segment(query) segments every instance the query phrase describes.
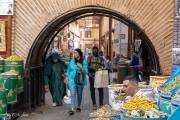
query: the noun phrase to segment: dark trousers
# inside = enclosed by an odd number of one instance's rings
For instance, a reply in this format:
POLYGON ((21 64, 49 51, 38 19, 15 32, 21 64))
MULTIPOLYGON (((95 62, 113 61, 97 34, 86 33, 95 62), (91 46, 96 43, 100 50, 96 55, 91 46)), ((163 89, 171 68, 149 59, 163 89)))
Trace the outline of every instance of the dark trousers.
MULTIPOLYGON (((90 89, 92 102, 93 102, 93 105, 96 105, 96 98, 95 94, 94 81, 94 76, 89 76, 90 89)), ((99 103, 101 107, 103 104, 103 99, 104 93, 103 92, 103 88, 98 88, 99 96, 99 103)))

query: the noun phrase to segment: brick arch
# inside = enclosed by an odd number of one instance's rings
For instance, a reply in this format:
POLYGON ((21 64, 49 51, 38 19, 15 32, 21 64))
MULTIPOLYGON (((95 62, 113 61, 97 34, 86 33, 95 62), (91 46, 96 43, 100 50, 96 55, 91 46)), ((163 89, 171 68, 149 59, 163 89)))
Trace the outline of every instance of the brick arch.
POLYGON ((172 48, 173 34, 174 2, 173 0, 72 0, 65 0, 27 0, 29 1, 21 0, 15 0, 15 14, 14 18, 15 22, 15 40, 14 44, 15 50, 14 52, 19 55, 26 60, 26 64, 25 95, 26 95, 25 99, 28 109, 34 106, 39 105, 43 102, 44 98, 43 85, 43 79, 40 74, 42 71, 41 67, 43 58, 42 54, 44 54, 46 49, 50 43, 48 39, 52 39, 55 35, 55 32, 60 30, 67 24, 77 19, 87 15, 88 12, 94 14, 94 13, 101 14, 107 13, 106 15, 114 16, 113 17, 125 22, 129 25, 134 27, 138 31, 140 37, 144 39, 145 44, 151 53, 151 56, 156 64, 156 69, 162 68, 165 73, 170 73, 172 66, 172 48))
MULTIPOLYGON (((86 6, 84 7, 78 8, 67 12, 57 17, 46 25, 42 31, 39 34, 33 43, 28 55, 26 63, 26 82, 25 80, 26 85, 25 89, 26 101, 30 106, 35 106, 40 104, 43 102, 44 98, 43 85, 44 87, 43 80, 42 72, 43 70, 43 55, 46 54, 46 51, 51 43, 53 39, 59 31, 63 29, 66 25, 73 21, 82 17, 88 16, 91 15, 104 15, 113 17, 113 18, 121 21, 135 29, 137 32, 139 37, 143 40, 144 44, 147 48, 148 52, 152 59, 151 59, 154 64, 154 69, 159 72, 160 68, 159 63, 159 58, 152 43, 148 37, 142 29, 135 23, 120 13, 114 10, 109 9, 104 7, 96 6, 86 6)), ((31 108, 31 107, 26 106, 26 107, 31 108)))
POLYGON ((149 55, 151 56, 152 68, 159 73, 160 69, 159 62, 159 58, 157 54, 153 45, 150 40, 146 34, 135 22, 131 20, 126 16, 114 10, 112 10, 108 8, 97 6, 87 6, 79 8, 72 10, 71 10, 57 17, 47 24, 39 34, 33 43, 31 48, 29 52, 29 54, 27 58, 26 65, 27 68, 35 66, 42 64, 44 56, 46 53, 53 39, 59 31, 63 29, 65 26, 74 21, 81 18, 86 16, 99 15, 108 16, 118 20, 133 28, 137 32, 139 37, 142 39, 144 44, 147 48, 149 55))
POLYGON ((14 53, 17 54, 26 60, 30 49, 38 35, 47 24, 57 17, 65 13, 70 10, 83 7, 83 6, 87 6, 92 5, 104 7, 116 11, 138 25, 146 34, 151 41, 159 58, 160 65, 163 72, 167 73, 171 73, 172 63, 172 53, 173 31, 173 23, 175 11, 175 1, 173 0, 126 0, 105 0, 107 1, 99 0, 72 0, 74 1, 69 0, 63 1, 65 0, 50 0, 52 1, 43 0, 39 1, 35 0, 30 0, 26 1, 22 0, 15 0, 15 14, 14 18, 15 22, 14 53))

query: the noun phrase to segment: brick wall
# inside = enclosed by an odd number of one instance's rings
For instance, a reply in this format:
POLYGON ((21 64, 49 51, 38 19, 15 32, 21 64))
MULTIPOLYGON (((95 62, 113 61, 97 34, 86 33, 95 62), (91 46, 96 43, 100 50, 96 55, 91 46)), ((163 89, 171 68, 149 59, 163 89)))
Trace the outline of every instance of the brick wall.
POLYGON ((127 17, 138 25, 143 29, 149 38, 152 42, 159 57, 160 65, 161 63, 161 68, 165 73, 169 74, 172 69, 172 56, 173 40, 173 36, 175 9, 175 0, 15 0, 15 21, 14 52, 23 58, 26 59, 28 55, 30 49, 35 39, 45 26, 55 18, 60 15, 70 10, 75 9, 81 7, 92 5, 96 5, 108 8, 116 11, 127 17))

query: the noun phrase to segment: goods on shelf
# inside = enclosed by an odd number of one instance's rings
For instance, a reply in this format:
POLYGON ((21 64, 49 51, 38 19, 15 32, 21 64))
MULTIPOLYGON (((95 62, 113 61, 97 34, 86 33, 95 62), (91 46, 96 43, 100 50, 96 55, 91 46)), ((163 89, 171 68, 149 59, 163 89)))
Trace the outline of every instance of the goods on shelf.
POLYGON ((19 56, 15 55, 13 55, 9 57, 4 60, 11 61, 21 61, 22 60, 19 56))
POLYGON ((162 87, 165 82, 169 77, 170 76, 150 76, 150 84, 153 88, 158 87, 162 87))
POLYGON ((116 98, 115 96, 115 102, 118 101, 116 102, 120 101, 124 101, 127 96, 124 94, 118 94, 116 98))
POLYGON ((130 119, 131 120, 140 120, 153 118, 155 119, 164 118, 162 119, 167 118, 167 114, 163 112, 159 111, 157 105, 151 102, 150 99, 149 99, 145 97, 135 97, 130 99, 126 102, 128 103, 123 104, 122 108, 126 110, 125 117, 126 118, 130 119))
POLYGON ((109 105, 104 105, 104 106, 91 113, 90 114, 91 117, 110 117, 110 116, 119 114, 121 113, 114 110, 113 111, 109 105))
POLYGON ((158 109, 157 105, 151 102, 150 99, 149 99, 145 97, 136 97, 129 99, 126 104, 125 102, 122 106, 123 109, 130 110, 147 110, 154 109, 158 109))
POLYGON ((113 92, 114 96, 114 100, 117 101, 124 101, 126 97, 127 97, 125 93, 122 92, 122 85, 121 87, 119 86, 120 87, 115 87, 113 88, 112 86, 112 89, 114 93, 113 92))

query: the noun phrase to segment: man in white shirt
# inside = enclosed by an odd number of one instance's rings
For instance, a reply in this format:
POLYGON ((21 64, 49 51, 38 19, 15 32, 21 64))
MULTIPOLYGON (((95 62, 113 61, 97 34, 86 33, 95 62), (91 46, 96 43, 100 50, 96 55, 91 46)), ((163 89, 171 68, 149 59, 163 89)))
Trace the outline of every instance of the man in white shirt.
POLYGON ((138 81, 135 77, 131 76, 127 76, 125 80, 123 82, 123 86, 122 91, 127 95, 126 99, 128 99, 135 96, 145 96, 149 98, 150 100, 154 102, 154 99, 152 93, 153 95, 152 91, 146 91, 142 89, 140 89, 138 85, 138 81))
POLYGON ((138 80, 135 78, 131 76, 127 76, 125 80, 123 82, 123 86, 122 91, 129 97, 133 97, 139 90, 138 84, 138 80))

